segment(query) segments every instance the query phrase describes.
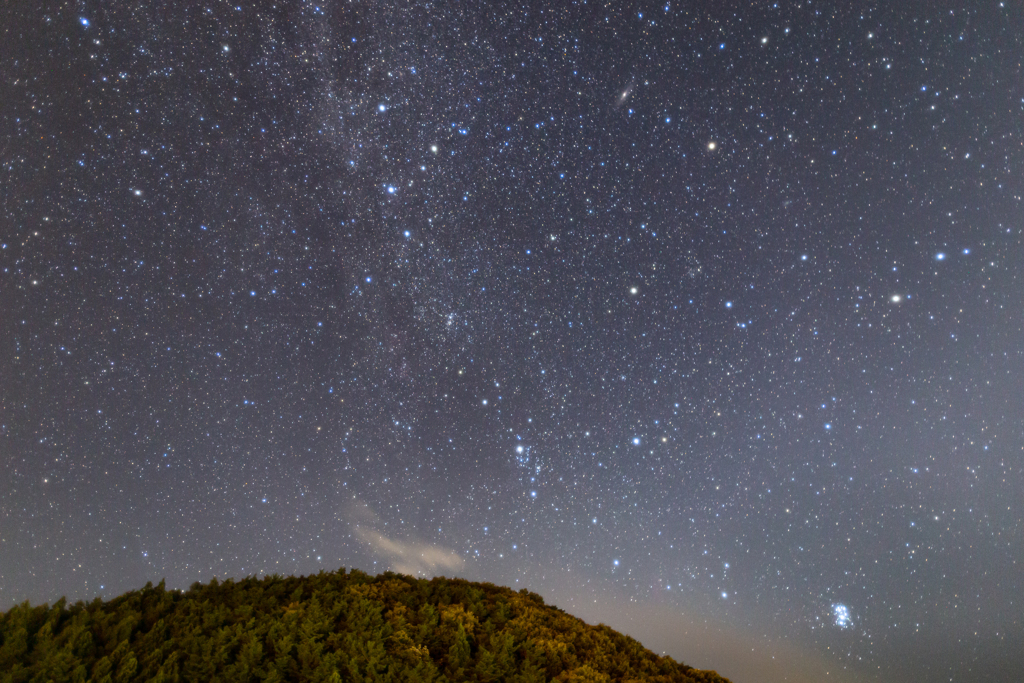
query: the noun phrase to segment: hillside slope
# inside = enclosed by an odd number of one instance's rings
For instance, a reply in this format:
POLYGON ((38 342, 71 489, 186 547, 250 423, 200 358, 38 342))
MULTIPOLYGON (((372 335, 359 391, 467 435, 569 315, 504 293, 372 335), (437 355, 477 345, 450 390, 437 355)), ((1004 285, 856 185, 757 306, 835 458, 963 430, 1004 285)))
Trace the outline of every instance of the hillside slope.
POLYGON ((194 585, 186 592, 165 590, 163 582, 107 601, 35 607, 23 603, 0 615, 0 683, 38 681, 91 681, 117 683, 136 681, 295 681, 299 682, 358 681, 642 681, 729 683, 714 672, 696 670, 646 650, 638 642, 603 625, 593 627, 549 605, 537 594, 455 579, 426 580, 388 573, 376 577, 343 570, 300 578, 275 576, 194 585))

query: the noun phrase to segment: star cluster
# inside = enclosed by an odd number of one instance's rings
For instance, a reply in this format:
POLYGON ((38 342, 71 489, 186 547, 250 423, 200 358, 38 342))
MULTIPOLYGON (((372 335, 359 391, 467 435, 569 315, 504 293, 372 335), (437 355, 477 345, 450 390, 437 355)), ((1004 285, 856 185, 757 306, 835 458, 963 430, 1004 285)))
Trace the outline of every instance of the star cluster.
MULTIPOLYGON (((164 576, 175 587, 216 576, 310 572, 342 566, 462 576, 567 596, 566 610, 606 600, 663 607, 750 634, 786 633, 808 653, 860 680, 996 679, 1024 667, 1020 594, 1024 590, 1023 339, 1024 17, 1017 3, 971 3, 954 9, 898 3, 836 8, 825 3, 489 3, 355 2, 116 4, 83 1, 8 12, 0 67, 0 602, 110 596, 164 576)), ((684 650, 672 654, 731 676, 729 665, 684 650)))

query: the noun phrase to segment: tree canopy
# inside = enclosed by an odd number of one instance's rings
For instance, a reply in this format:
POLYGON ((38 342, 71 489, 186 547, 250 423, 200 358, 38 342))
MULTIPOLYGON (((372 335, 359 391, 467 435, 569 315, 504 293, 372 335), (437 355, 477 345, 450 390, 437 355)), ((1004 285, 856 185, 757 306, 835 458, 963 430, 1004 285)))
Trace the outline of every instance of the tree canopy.
POLYGON ((640 643, 603 625, 592 626, 550 605, 534 593, 457 579, 422 579, 391 573, 375 576, 343 570, 304 577, 266 577, 192 585, 188 591, 165 590, 164 581, 107 601, 80 602, 68 607, 63 599, 54 604, 32 607, 26 602, 0 614, 0 683, 70 682, 127 683, 132 681, 179 682, 381 682, 508 681, 514 683, 644 681, 683 683, 729 683, 715 672, 694 669, 645 649, 640 643))

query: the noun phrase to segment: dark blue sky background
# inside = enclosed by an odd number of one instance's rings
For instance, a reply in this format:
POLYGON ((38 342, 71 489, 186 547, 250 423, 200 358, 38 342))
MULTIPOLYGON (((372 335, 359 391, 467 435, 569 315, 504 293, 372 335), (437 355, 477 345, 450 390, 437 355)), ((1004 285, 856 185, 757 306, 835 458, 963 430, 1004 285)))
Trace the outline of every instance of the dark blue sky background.
POLYGON ((1019 3, 547 3, 74 3, 4 6, 0 63, 0 605, 115 595, 161 577, 177 588, 215 577, 311 572, 341 566, 460 576, 532 589, 574 614, 608 623, 691 664, 743 680, 908 680, 1007 680, 1024 667, 1024 433, 1024 260, 1024 14, 1019 3))

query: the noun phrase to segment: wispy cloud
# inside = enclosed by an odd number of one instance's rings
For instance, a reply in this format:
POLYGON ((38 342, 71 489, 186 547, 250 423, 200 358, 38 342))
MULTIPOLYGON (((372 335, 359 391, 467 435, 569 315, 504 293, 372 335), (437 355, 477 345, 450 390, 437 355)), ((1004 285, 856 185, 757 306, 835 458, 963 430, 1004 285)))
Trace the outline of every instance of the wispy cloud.
POLYGON ((364 504, 358 504, 353 524, 354 532, 358 539, 368 546, 374 554, 386 560, 392 571, 418 576, 432 576, 441 573, 461 570, 465 564, 465 559, 453 550, 439 545, 411 540, 400 540, 385 536, 379 529, 380 525, 377 516, 364 504))

